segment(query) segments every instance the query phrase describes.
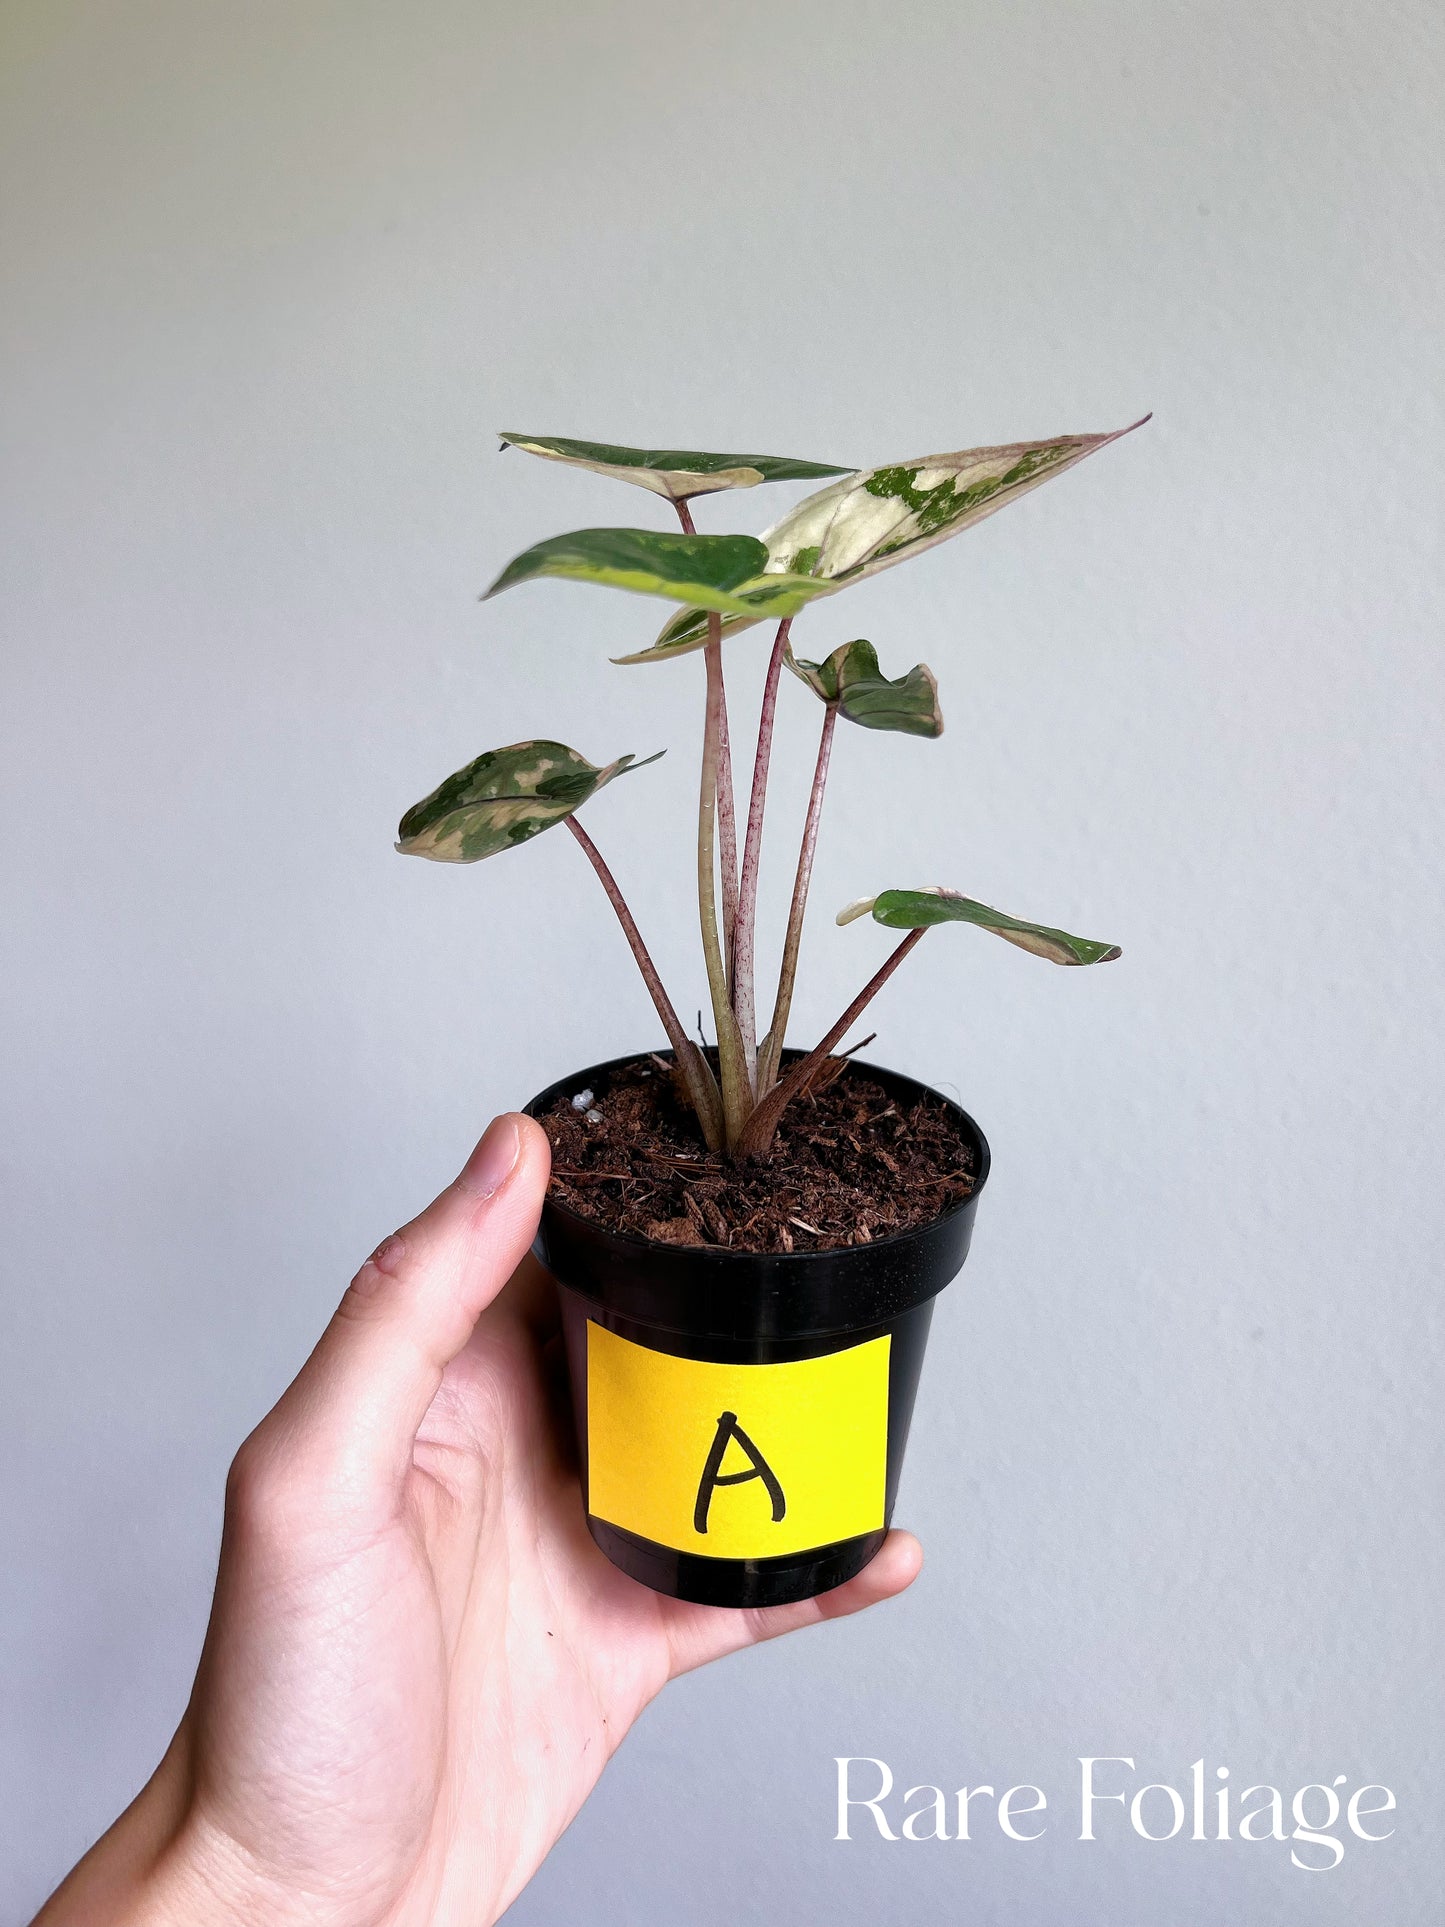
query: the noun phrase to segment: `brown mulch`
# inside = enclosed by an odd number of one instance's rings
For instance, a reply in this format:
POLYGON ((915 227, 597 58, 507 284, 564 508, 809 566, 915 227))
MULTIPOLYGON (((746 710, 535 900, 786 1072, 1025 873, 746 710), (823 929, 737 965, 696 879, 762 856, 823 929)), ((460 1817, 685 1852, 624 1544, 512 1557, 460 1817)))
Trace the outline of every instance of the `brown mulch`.
POLYGON ((570 1100, 585 1088, 564 1094, 540 1120, 553 1146, 552 1196, 580 1215, 616 1231, 673 1244, 714 1245, 755 1253, 823 1250, 861 1244, 925 1224, 970 1194, 974 1180, 972 1146, 961 1140, 950 1112, 935 1098, 899 1107, 862 1067, 846 1066, 824 1087, 794 1101, 784 1115, 769 1159, 738 1166, 706 1150, 691 1112, 677 1100, 667 1060, 643 1056, 627 1065, 579 1112, 570 1100))

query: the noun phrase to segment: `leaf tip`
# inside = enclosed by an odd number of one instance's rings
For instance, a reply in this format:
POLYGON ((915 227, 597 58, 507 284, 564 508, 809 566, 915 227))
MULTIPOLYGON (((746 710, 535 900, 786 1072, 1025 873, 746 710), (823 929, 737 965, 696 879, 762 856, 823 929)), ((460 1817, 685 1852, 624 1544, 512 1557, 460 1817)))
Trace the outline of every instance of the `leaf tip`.
POLYGON ((835 920, 836 925, 840 927, 869 914, 877 900, 876 896, 854 900, 837 913, 835 920))

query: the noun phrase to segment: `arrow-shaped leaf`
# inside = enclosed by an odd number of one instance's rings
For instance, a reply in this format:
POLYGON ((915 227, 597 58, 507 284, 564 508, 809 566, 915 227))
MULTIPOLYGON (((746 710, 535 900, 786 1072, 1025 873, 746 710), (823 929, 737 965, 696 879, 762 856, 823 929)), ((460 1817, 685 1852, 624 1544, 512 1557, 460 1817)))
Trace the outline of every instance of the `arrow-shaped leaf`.
MULTIPOLYGON (((936 455, 860 471, 809 497, 762 534, 768 553, 767 571, 815 577, 828 584, 823 593, 832 593, 932 547, 971 526, 1150 419, 1148 415, 1127 428, 1102 434, 1085 434, 936 455)), ((698 647, 705 638, 706 622, 699 609, 687 609, 667 624, 651 649, 620 660, 650 661, 698 647)), ((723 626, 730 633, 759 617, 734 615, 723 626)))
POLYGON ((638 762, 630 754, 599 768, 561 742, 538 739, 490 750, 451 776, 401 818, 397 850, 442 862, 467 863, 476 862, 527 840, 565 818, 620 773, 656 760, 663 752, 638 762))
POLYGON ((919 664, 897 680, 884 678, 872 643, 859 638, 834 650, 822 664, 794 658, 790 648, 785 655, 786 665, 826 703, 835 704, 843 717, 864 727, 931 737, 940 736, 944 723, 939 709, 936 679, 926 665, 919 664))
POLYGON ((555 577, 616 587, 756 620, 765 615, 791 616, 826 585, 779 571, 762 572, 768 554, 758 538, 742 535, 693 535, 624 528, 579 530, 544 540, 513 559, 486 592, 486 598, 536 578, 555 577))
POLYGON ((541 437, 502 432, 502 444, 638 485, 676 502, 724 489, 752 487, 767 481, 806 480, 842 475, 851 472, 838 466, 794 459, 748 454, 724 454, 672 449, 645 449, 555 437, 541 437))
POLYGON ((890 890, 847 906, 835 919, 840 926, 870 913, 877 923, 893 929, 922 929, 946 922, 972 923, 1055 963, 1069 965, 1085 965, 1118 959, 1120 947, 1076 937, 1060 930, 1015 918, 969 898, 938 888, 914 890, 890 890))

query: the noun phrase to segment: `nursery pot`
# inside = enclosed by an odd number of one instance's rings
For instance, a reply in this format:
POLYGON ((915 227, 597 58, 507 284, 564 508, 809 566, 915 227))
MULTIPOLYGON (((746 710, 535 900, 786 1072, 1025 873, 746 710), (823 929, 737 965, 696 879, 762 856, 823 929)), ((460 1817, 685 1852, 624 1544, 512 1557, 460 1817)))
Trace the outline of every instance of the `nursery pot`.
MULTIPOLYGON (((660 1593, 705 1604, 747 1608, 801 1600, 840 1585, 861 1570, 881 1547, 890 1523, 935 1298, 963 1266, 991 1156, 982 1132, 962 1108, 910 1078, 872 1066, 860 1066, 901 1105, 927 1096, 946 1107, 975 1156, 972 1194, 927 1224, 858 1247, 770 1255, 662 1243, 612 1232, 548 1197, 533 1250, 558 1282, 588 1529, 615 1566, 660 1593)), ((536 1117, 584 1087, 604 1098, 612 1075, 637 1060, 629 1056, 593 1066, 551 1085, 525 1108, 536 1117)))

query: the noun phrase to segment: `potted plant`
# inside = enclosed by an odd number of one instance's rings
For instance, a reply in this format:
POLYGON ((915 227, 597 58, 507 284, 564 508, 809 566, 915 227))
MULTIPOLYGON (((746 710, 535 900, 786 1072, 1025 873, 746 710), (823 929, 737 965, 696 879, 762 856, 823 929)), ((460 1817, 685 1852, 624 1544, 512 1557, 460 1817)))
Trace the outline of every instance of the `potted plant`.
POLYGON ((893 1071, 857 1065, 844 1037, 931 927, 969 923, 1053 962, 1077 967, 1116 959, 1119 949, 995 910, 948 887, 891 887, 840 912, 902 932, 898 946, 811 1049, 787 1047, 799 947, 837 722, 935 739, 943 729, 935 678, 922 663, 889 680, 870 641, 854 639, 816 662, 793 652, 792 625, 811 605, 955 535, 1117 438, 1121 431, 970 450, 859 470, 766 456, 651 450, 505 433, 506 446, 641 486, 673 504, 680 529, 589 528, 536 543, 504 568, 487 595, 552 576, 620 588, 680 605, 651 645, 617 660, 650 665, 700 651, 706 671, 695 873, 714 1042, 688 1036, 611 869, 575 815, 607 783, 644 763, 627 754, 599 766, 560 742, 538 739, 489 750, 452 775, 401 818, 398 849, 442 862, 476 863, 564 822, 598 877, 630 945, 669 1046, 587 1068, 555 1082, 527 1107, 550 1134, 555 1164, 536 1251, 559 1282, 589 1530, 613 1563, 659 1591, 703 1602, 747 1607, 807 1597, 851 1578, 882 1545, 892 1510, 934 1297, 962 1266, 990 1157, 982 1131, 956 1103, 893 1071), (774 721, 785 669, 822 705, 820 734, 771 1012, 758 1003, 756 905, 774 721), (735 807, 723 644, 761 622, 775 623, 745 808, 735 807), (689 503, 704 494, 799 478, 827 482, 761 535, 697 533, 689 503))

